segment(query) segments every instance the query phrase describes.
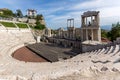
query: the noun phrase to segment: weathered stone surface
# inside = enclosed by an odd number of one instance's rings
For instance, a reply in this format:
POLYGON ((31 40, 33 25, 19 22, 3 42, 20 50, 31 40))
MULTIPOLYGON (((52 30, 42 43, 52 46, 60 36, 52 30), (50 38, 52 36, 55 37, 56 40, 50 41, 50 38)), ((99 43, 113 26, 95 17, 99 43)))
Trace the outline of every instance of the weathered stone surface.
POLYGON ((101 71, 107 71, 109 69, 107 67, 103 67, 102 66, 101 71))

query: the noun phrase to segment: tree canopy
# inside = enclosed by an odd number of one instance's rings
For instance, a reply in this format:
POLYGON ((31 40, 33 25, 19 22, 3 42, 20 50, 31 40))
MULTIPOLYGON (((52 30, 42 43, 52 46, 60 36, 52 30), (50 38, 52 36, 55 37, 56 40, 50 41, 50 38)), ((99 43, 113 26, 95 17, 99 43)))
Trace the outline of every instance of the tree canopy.
POLYGON ((101 29, 101 37, 107 38, 107 34, 109 32, 103 29, 101 29))
POLYGON ((101 36, 105 38, 107 38, 112 41, 116 40, 116 38, 120 37, 120 23, 118 21, 116 24, 112 24, 112 27, 110 31, 107 31, 102 29, 101 32, 101 36))
POLYGON ((1 17, 13 17, 14 14, 13 14, 12 10, 6 9, 4 9, 2 10, 3 14, 0 14, 1 17))
POLYGON ((46 26, 42 24, 41 24, 40 20, 43 20, 43 15, 42 14, 38 14, 36 17, 36 26, 33 28, 37 29, 42 30, 46 28, 46 26))
POLYGON ((36 17, 36 19, 37 21, 42 20, 43 20, 43 15, 42 14, 38 14, 36 17))
POLYGON ((112 24, 112 28, 110 32, 108 34, 108 38, 109 36, 112 41, 115 40, 116 40, 117 37, 120 37, 120 23, 119 22, 116 24, 112 24))
POLYGON ((16 12, 16 16, 22 18, 23 16, 22 11, 19 9, 17 9, 16 12))

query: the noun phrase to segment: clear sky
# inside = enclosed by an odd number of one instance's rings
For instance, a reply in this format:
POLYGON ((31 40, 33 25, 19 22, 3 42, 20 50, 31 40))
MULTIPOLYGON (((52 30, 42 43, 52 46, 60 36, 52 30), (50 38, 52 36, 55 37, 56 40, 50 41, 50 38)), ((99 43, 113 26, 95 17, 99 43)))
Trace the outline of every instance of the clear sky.
POLYGON ((26 14, 26 10, 29 9, 33 9, 37 10, 38 14, 43 14, 44 17, 47 25, 47 27, 51 28, 56 29, 60 27, 65 27, 67 26, 67 22, 66 20, 70 18, 74 18, 75 20, 75 25, 76 27, 80 27, 81 25, 81 16, 83 13, 83 12, 92 10, 99 11, 100 11, 100 25, 102 26, 106 25, 110 25, 119 21, 120 23, 120 0, 0 0, 0 8, 7 8, 13 10, 15 12, 16 9, 21 9, 25 16, 26 14))

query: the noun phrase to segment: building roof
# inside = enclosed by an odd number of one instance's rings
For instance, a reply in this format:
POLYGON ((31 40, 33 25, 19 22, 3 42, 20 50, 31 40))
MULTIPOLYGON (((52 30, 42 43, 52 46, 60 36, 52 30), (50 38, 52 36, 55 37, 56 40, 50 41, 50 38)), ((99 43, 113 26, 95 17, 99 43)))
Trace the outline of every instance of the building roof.
POLYGON ((38 12, 34 9, 29 9, 26 11, 36 12, 38 12))
POLYGON ((82 17, 86 17, 95 16, 99 14, 99 11, 86 11, 88 12, 84 12, 82 16, 82 17))

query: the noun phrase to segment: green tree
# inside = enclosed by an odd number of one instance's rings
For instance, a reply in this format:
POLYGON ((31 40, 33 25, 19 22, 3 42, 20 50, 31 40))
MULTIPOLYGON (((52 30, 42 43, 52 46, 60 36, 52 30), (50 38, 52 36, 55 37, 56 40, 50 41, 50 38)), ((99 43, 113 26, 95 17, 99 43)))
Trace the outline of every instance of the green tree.
POLYGON ((22 18, 23 16, 22 11, 19 9, 17 9, 16 12, 17 17, 18 17, 22 18))
POLYGON ((107 31, 103 29, 101 29, 101 37, 107 38, 108 31, 107 31))
POLYGON ((42 20, 43 20, 43 15, 42 14, 38 14, 36 17, 36 19, 37 21, 42 20))
POLYGON ((112 24, 112 28, 108 35, 108 37, 110 37, 113 42, 114 39, 115 41, 117 37, 120 37, 120 23, 119 22, 116 24, 112 24))
POLYGON ((36 17, 36 26, 33 28, 37 29, 42 30, 46 28, 46 26, 42 24, 41 24, 40 20, 43 20, 43 17, 41 13, 39 16, 39 13, 36 17))
POLYGON ((13 16, 13 12, 10 10, 3 10, 4 15, 11 16, 13 16))
POLYGON ((6 9, 1 10, 3 11, 3 14, 0 14, 1 17, 13 17, 13 13, 12 10, 6 9))
POLYGON ((111 39, 111 37, 112 35, 110 30, 107 34, 107 37, 110 41, 111 39))

